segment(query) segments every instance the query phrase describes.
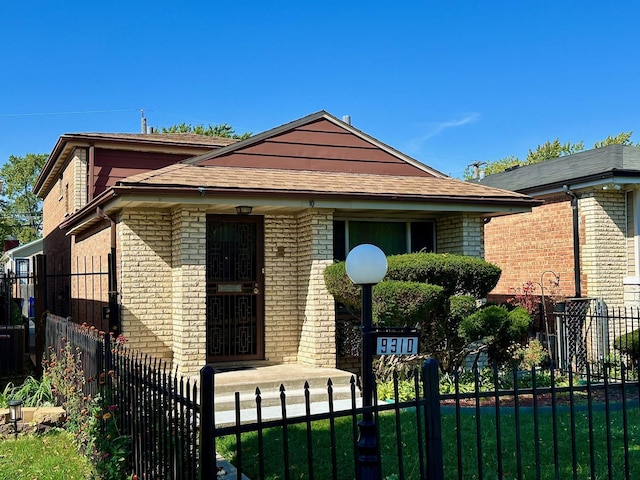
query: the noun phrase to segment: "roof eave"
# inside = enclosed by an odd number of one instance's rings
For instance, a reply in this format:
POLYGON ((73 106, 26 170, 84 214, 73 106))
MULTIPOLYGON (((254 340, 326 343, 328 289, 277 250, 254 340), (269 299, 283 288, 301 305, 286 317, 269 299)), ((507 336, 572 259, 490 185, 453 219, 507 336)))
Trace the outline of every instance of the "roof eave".
POLYGON ((449 211, 472 212, 488 215, 526 212, 544 202, 527 197, 472 197, 441 195, 426 196, 422 195, 364 194, 356 192, 340 193, 331 193, 308 190, 292 191, 287 192, 264 189, 260 190, 182 187, 167 186, 163 187, 147 187, 119 185, 106 191, 60 224, 60 228, 70 233, 76 233, 97 220, 99 216, 97 212, 98 207, 106 211, 115 211, 130 201, 157 203, 161 205, 165 203, 184 203, 206 205, 212 205, 212 199, 217 199, 221 203, 229 201, 244 203, 249 201, 254 205, 270 205, 303 208, 354 209, 425 211, 449 211))

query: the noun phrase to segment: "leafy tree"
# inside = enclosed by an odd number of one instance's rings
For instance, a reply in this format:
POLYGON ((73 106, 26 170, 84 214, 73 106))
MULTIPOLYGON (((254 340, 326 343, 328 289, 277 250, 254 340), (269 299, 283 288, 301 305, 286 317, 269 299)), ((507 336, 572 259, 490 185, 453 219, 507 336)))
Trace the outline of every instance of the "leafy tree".
POLYGON ((629 145, 634 145, 630 138, 634 132, 632 131, 628 132, 622 132, 615 136, 609 136, 605 139, 594 144, 594 148, 599 148, 614 144, 629 145))
POLYGON ((48 154, 28 154, 24 157, 10 156, 7 162, 0 169, 0 180, 2 184, 2 191, 4 198, 0 204, 2 215, 0 222, 0 233, 4 238, 15 236, 22 243, 27 243, 40 237, 42 226, 42 203, 33 192, 33 186, 48 157, 48 154))
POLYGON ((562 145, 557 137, 555 140, 546 142, 539 146, 534 150, 530 149, 524 163, 524 165, 536 164, 546 160, 576 153, 584 150, 584 145, 582 141, 575 144, 568 142, 562 145))
MULTIPOLYGON (((484 166, 483 170, 485 175, 496 174, 517 166, 524 166, 539 163, 546 160, 577 153, 584 150, 584 144, 582 141, 575 143, 567 142, 562 144, 557 137, 555 140, 546 142, 538 146, 534 151, 530 149, 525 160, 512 155, 494 161, 484 162, 484 166)), ((622 132, 614 136, 609 136, 602 140, 594 143, 594 148, 600 148, 611 144, 635 145, 630 139, 633 132, 622 132)), ((468 165, 463 175, 465 180, 470 180, 474 179, 474 170, 473 165, 468 165)), ((640 146, 640 144, 635 144, 636 146, 640 146)))
POLYGON ((208 136, 217 137, 222 137, 243 140, 251 136, 251 133, 247 132, 242 134, 237 134, 232 126, 226 123, 205 126, 202 124, 194 126, 190 124, 183 123, 167 127, 162 127, 159 133, 191 133, 208 136))

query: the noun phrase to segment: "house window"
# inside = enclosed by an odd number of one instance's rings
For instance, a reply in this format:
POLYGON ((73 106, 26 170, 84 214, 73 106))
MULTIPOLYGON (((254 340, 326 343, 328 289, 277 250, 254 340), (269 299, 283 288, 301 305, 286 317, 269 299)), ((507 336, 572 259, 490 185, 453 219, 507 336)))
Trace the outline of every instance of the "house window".
POLYGON ((20 284, 26 284, 28 279, 29 273, 29 259, 15 259, 16 272, 16 276, 18 277, 20 284))
POLYGON ((370 243, 378 246, 388 255, 425 251, 430 252, 435 251, 435 231, 434 222, 430 221, 359 220, 334 220, 334 256, 336 260, 345 260, 348 252, 357 245, 364 243, 370 243))

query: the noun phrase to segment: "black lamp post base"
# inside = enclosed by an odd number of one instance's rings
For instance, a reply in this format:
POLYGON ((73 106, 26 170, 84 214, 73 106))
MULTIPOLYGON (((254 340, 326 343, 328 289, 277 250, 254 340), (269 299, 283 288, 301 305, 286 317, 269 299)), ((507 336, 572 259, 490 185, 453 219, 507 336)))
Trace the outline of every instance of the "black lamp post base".
POLYGON ((360 433, 357 444, 358 448, 358 466, 360 474, 359 480, 380 480, 381 473, 378 467, 377 442, 376 427, 373 420, 364 419, 358 422, 360 433))

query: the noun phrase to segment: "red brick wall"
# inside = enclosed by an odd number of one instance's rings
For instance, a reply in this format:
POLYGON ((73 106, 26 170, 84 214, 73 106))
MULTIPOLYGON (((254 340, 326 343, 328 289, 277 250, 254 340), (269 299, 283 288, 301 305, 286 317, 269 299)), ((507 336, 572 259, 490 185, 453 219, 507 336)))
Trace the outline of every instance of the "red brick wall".
MULTIPOLYGON (((542 273, 549 269, 560 276, 560 285, 563 295, 570 297, 575 293, 573 254, 573 221, 570 197, 563 195, 546 198, 544 205, 533 208, 532 212, 493 218, 485 227, 485 260, 502 267, 502 277, 492 293, 499 294, 512 294, 512 289, 522 286, 526 281, 540 282, 542 273)), ((554 277, 547 273, 544 277, 544 289, 550 288, 548 281, 554 277)), ((536 292, 540 291, 537 285, 536 292)))

